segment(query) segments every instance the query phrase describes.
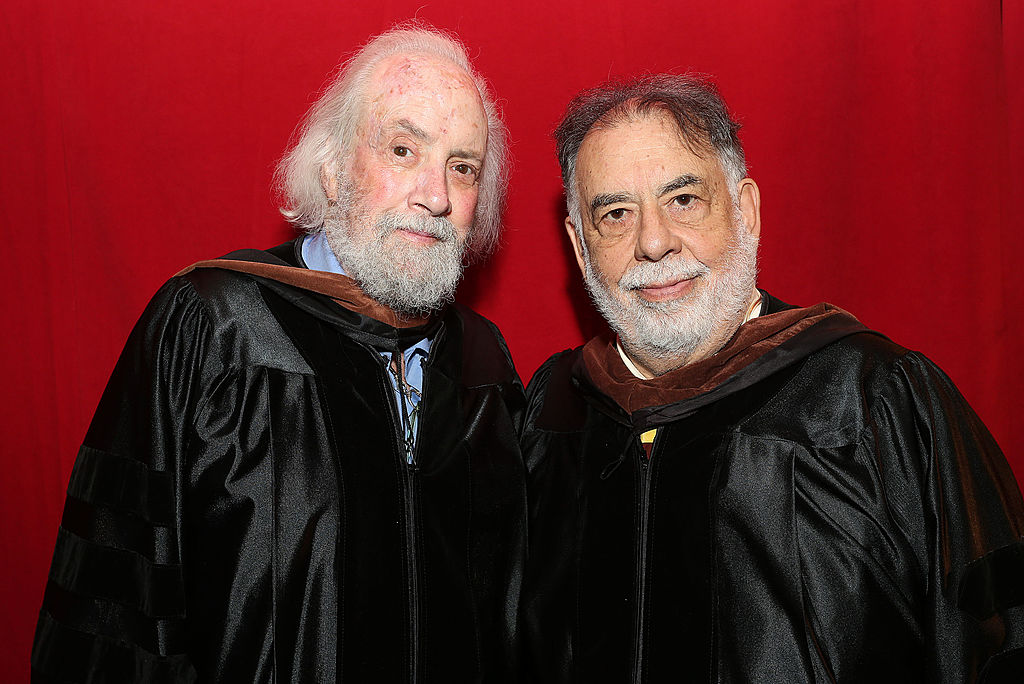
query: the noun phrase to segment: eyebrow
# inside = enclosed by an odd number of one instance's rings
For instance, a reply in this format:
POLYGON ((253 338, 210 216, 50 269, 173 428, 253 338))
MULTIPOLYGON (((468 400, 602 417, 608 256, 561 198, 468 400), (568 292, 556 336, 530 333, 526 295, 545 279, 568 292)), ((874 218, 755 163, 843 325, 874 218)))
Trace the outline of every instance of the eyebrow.
POLYGON ((683 174, 661 186, 658 191, 659 197, 677 190, 694 185, 703 185, 704 183, 702 179, 692 174, 683 174))
MULTIPOLYGON (((408 119, 403 118, 396 121, 394 126, 407 132, 415 137, 428 143, 434 142, 435 138, 429 134, 424 130, 408 119)), ((449 156, 467 159, 480 163, 483 161, 483 154, 461 148, 451 150, 449 156)))
POLYGON ((483 156, 479 153, 459 148, 461 149, 455 149, 451 151, 449 156, 466 159, 481 163, 483 162, 483 156))
MULTIPOLYGON (((661 186, 658 190, 659 197, 685 187, 696 185, 703 185, 703 180, 699 177, 692 174, 684 174, 669 181, 661 186)), ((636 201, 634 195, 624 192, 616 193, 604 193, 596 195, 592 200, 590 206, 592 212, 602 207, 617 203, 633 202, 636 201)))
POLYGON ((623 192, 618 193, 604 193, 596 195, 592 200, 590 206, 592 212, 602 207, 613 204, 634 201, 634 195, 623 192))
POLYGON ((397 120, 394 124, 396 128, 402 129, 414 136, 418 138, 429 142, 432 141, 432 137, 424 130, 409 120, 404 118, 397 120))

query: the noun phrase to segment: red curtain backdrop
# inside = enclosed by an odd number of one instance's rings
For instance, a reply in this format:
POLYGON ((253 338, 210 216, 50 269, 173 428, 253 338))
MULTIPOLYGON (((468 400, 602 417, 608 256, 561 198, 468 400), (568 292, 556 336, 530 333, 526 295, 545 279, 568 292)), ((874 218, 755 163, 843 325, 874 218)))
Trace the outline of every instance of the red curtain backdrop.
POLYGON ((1024 182, 1024 5, 996 0, 952 0, 940 4, 883 0, 733 0, 727 3, 582 0, 471 3, 448 0, 257 2, 253 0, 179 0, 172 2, 52 0, 8 0, 0 16, 0 119, 3 123, 0 198, 6 266, 0 275, 2 392, 0 422, 0 671, 5 681, 26 681, 30 643, 70 470, 94 406, 130 328, 159 283, 185 265, 243 247, 268 247, 292 237, 269 193, 272 171, 295 125, 340 59, 374 33, 415 16, 461 35, 502 101, 515 159, 502 249, 488 264, 472 269, 459 296, 500 325, 525 380, 550 353, 579 344, 600 326, 585 299, 562 227, 562 199, 550 133, 571 95, 608 77, 667 70, 711 73, 741 121, 751 172, 763 190, 762 287, 792 303, 834 302, 902 344, 925 352, 949 373, 1002 444, 1019 477, 1024 477, 1024 445, 1015 398, 1024 378, 1021 356, 1024 268, 1015 261, 1024 246, 1017 211, 1024 182))

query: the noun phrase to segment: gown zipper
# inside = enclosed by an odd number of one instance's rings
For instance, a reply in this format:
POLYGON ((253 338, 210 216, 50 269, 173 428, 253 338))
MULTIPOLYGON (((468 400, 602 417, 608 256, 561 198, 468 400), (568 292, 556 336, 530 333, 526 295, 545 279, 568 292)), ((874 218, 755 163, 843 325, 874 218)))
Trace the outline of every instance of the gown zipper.
POLYGON ((417 467, 414 459, 412 463, 407 463, 405 469, 405 533, 407 550, 409 583, 410 635, 409 657, 410 661, 410 684, 416 684, 418 678, 419 640, 419 604, 420 600, 416 528, 416 502, 415 498, 416 486, 415 476, 417 467))
POLYGON ((638 546, 636 557, 636 608, 635 612, 633 668, 631 680, 632 684, 641 684, 643 679, 643 654, 645 634, 646 575, 649 526, 649 500, 651 469, 650 462, 653 458, 657 441, 657 437, 648 457, 641 446, 639 450, 640 484, 638 546))
MULTIPOLYGON (((392 405, 395 433, 403 455, 404 475, 402 479, 404 506, 404 530, 407 564, 406 571, 408 576, 410 633, 409 654, 410 669, 409 678, 410 684, 416 684, 418 680, 420 641, 420 598, 418 548, 417 539, 416 490, 418 466, 417 455, 423 416, 422 405, 426 394, 428 373, 424 372, 422 390, 420 394, 420 417, 415 428, 415 437, 412 444, 407 441, 405 433, 408 412, 405 404, 404 373, 400 374, 399 396, 395 400, 403 403, 398 406, 392 405)), ((424 369, 433 358, 437 345, 433 344, 423 364, 424 369)), ((398 352, 404 356, 404 350, 398 352)), ((393 390, 390 396, 396 396, 393 390)))

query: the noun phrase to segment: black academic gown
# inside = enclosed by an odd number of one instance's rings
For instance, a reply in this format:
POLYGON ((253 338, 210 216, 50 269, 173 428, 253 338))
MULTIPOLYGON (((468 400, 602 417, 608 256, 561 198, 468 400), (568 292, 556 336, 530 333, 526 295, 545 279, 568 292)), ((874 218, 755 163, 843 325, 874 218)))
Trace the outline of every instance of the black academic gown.
POLYGON ((551 357, 530 382, 523 448, 527 463, 530 537, 522 613, 527 668, 523 682, 738 682, 791 684, 795 682, 1024 682, 1024 519, 1020 494, 1010 469, 990 434, 941 370, 918 353, 905 350, 848 317, 816 325, 763 356, 714 389, 682 402, 626 413, 591 381, 579 349, 551 357), (637 436, 652 427, 660 428, 648 461, 637 436))
MULTIPOLYGON (((525 530, 524 472, 516 437, 523 409, 523 390, 498 329, 480 316, 456 305, 426 329, 400 330, 342 308, 325 297, 262 278, 207 267, 170 280, 153 299, 133 331, 104 393, 74 468, 32 652, 35 681, 150 682, 502 682, 514 677, 514 634, 525 530), (434 340, 424 371, 422 414, 413 467, 407 465, 397 428, 394 393, 378 350, 406 347, 428 333, 434 340)), ((295 264, 297 245, 264 252, 246 251, 230 258, 295 264)))

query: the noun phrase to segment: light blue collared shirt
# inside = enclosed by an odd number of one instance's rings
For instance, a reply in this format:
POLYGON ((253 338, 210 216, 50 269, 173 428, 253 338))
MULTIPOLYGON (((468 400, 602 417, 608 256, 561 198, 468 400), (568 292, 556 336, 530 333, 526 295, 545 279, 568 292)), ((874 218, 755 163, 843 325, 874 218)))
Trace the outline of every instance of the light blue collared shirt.
MULTIPOLYGON (((395 393, 397 408, 404 400, 407 415, 414 416, 422 394, 423 384, 423 364, 429 354, 432 342, 429 338, 425 338, 403 351, 405 366, 405 382, 411 388, 410 397, 404 397, 392 372, 388 372, 387 376, 395 393)), ((310 269, 346 275, 344 270, 328 243, 324 231, 304 236, 301 249, 301 255, 306 267, 310 269)), ((414 446, 417 432, 414 423, 406 436, 414 446)), ((379 352, 390 368, 391 352, 379 352)), ((406 455, 408 460, 412 464, 412 453, 406 455)))

